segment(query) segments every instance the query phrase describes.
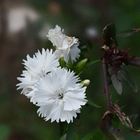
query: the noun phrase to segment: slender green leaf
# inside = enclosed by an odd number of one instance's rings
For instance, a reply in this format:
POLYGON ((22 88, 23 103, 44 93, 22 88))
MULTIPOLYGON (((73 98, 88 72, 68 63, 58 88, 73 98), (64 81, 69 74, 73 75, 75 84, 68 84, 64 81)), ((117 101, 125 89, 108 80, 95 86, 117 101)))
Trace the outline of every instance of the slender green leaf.
POLYGON ((97 108, 101 108, 102 107, 98 105, 92 101, 88 99, 88 104, 93 107, 97 108))
POLYGON ((96 64, 102 61, 99 59, 92 61, 87 64, 87 66, 91 66, 96 64))

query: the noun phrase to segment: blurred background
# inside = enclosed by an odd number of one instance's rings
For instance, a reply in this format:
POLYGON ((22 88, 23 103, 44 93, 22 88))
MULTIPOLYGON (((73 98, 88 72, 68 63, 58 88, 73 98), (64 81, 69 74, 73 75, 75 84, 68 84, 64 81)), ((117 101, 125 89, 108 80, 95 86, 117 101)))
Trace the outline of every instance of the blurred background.
MULTIPOLYGON (((115 1, 107 0, 32 0, 0 0, 0 140, 58 140, 60 135, 59 124, 55 123, 46 122, 41 118, 39 118, 36 112, 37 111, 37 107, 31 104, 27 98, 20 94, 20 91, 16 91, 17 77, 20 75, 23 68, 22 64, 22 59, 25 59, 27 53, 31 55, 38 49, 52 47, 51 43, 47 40, 46 35, 49 29, 53 27, 57 24, 65 29, 65 33, 71 36, 78 37, 80 41, 81 55, 81 59, 87 57, 91 61, 95 60, 100 58, 100 48, 102 44, 101 40, 102 32, 102 28, 108 23, 115 23, 118 35, 117 38, 119 43, 119 47, 124 49, 129 47, 130 54, 140 56, 140 33, 132 34, 126 33, 120 34, 121 32, 130 30, 134 28, 140 28, 140 0, 119 0, 115 1)), ((105 102, 103 92, 101 68, 101 63, 96 64, 86 68, 81 76, 83 80, 88 78, 92 81, 88 88, 87 93, 88 98, 101 107, 84 106, 80 118, 75 120, 75 129, 72 140, 93 140, 93 139, 88 139, 88 135, 93 134, 94 139, 95 140, 103 140, 105 139, 99 128, 100 121, 105 109, 105 102)), ((131 88, 124 84, 124 90, 121 96, 117 94, 113 87, 111 89, 112 97, 114 101, 121 105, 123 111, 131 117, 134 123, 135 127, 140 128, 140 69, 135 67, 127 67, 130 75, 138 87, 138 92, 135 93, 131 88)), ((140 138, 126 133, 125 136, 127 140, 139 140, 140 138)))

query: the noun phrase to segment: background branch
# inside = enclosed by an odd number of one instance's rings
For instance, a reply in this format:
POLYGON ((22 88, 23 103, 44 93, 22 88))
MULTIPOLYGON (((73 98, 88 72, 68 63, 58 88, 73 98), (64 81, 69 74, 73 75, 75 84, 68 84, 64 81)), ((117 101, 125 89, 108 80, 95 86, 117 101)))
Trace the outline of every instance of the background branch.
POLYGON ((107 102, 107 106, 109 109, 112 104, 111 98, 109 92, 109 88, 108 79, 107 68, 107 64, 105 60, 105 58, 103 58, 102 61, 102 68, 103 72, 104 84, 104 93, 106 97, 107 102))

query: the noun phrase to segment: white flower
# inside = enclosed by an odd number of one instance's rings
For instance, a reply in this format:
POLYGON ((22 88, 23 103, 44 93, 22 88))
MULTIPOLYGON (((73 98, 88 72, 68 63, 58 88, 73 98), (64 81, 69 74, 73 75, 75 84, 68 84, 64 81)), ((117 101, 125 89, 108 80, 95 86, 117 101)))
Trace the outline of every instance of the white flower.
POLYGON ((73 37, 66 36, 63 32, 65 30, 61 29, 57 24, 56 27, 54 29, 50 29, 47 36, 48 38, 56 48, 56 53, 58 57, 58 58, 63 57, 64 57, 64 59, 67 63, 70 60, 72 62, 76 61, 77 58, 79 58, 80 49, 78 48, 79 44, 79 42, 77 38, 73 37))
POLYGON ((36 11, 28 7, 24 6, 19 6, 21 7, 14 7, 9 9, 7 15, 7 20, 8 26, 7 24, 8 28, 7 26, 9 32, 12 33, 16 33, 21 31, 26 28, 26 27, 29 21, 29 23, 30 23, 34 22, 38 20, 40 16, 39 15, 36 11))
POLYGON ((22 93, 28 96, 29 95, 32 93, 34 85, 40 78, 44 76, 48 73, 57 68, 59 65, 58 59, 56 57, 55 52, 54 54, 52 50, 49 51, 47 48, 47 50, 43 49, 42 48, 42 53, 39 51, 32 56, 34 57, 29 57, 31 56, 27 55, 27 60, 22 60, 24 61, 23 65, 24 64, 25 69, 21 75, 22 76, 17 78, 20 82, 18 85, 17 83, 18 89, 22 89, 22 93))
POLYGON ((32 102, 41 108, 38 109, 38 112, 40 116, 45 118, 46 121, 50 119, 51 119, 51 122, 55 121, 58 122, 62 122, 67 121, 67 123, 73 122, 73 118, 75 118, 77 117, 77 113, 80 113, 80 110, 81 106, 85 105, 87 101, 85 98, 86 98, 85 94, 85 90, 86 88, 81 85, 78 77, 76 76, 75 76, 74 72, 71 72, 65 69, 61 69, 59 68, 54 71, 53 71, 40 79, 35 86, 35 91, 34 95, 31 99, 31 103, 32 102))

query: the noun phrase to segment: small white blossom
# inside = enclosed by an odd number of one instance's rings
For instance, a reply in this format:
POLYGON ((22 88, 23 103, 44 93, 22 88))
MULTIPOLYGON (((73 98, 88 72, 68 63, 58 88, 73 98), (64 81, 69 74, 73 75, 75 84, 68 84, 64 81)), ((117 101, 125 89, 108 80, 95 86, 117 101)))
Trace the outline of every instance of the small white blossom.
POLYGON ((35 22, 40 18, 38 17, 40 17, 38 13, 34 10, 31 8, 24 6, 21 6, 17 7, 7 8, 9 9, 7 13, 7 21, 8 25, 7 26, 9 33, 17 33, 25 29, 29 21, 30 23, 35 22))
POLYGON ((79 82, 80 82, 78 76, 75 76, 74 72, 71 72, 65 69, 61 69, 59 68, 54 71, 53 71, 40 79, 35 86, 34 96, 31 98, 31 102, 32 102, 38 106, 39 106, 38 112, 41 117, 44 117, 46 121, 49 120, 58 122, 62 122, 67 121, 67 123, 73 122, 73 118, 75 118, 77 117, 77 113, 80 113, 80 110, 81 106, 85 105, 87 101, 85 98, 86 98, 85 91, 86 88, 82 86, 79 82))
POLYGON ((27 60, 23 60, 25 69, 21 75, 22 76, 17 78, 20 82, 18 85, 17 83, 18 89, 22 89, 22 93, 28 96, 30 92, 30 94, 31 94, 35 83, 42 77, 46 75, 48 73, 55 69, 59 66, 59 63, 57 58, 55 54, 51 49, 50 51, 47 49, 48 50, 42 49, 42 52, 39 51, 32 56, 34 57, 29 57, 31 56, 27 55, 27 60))
POLYGON ((70 60, 72 62, 76 61, 77 58, 79 58, 80 49, 78 48, 79 44, 79 43, 78 39, 74 37, 70 37, 66 35, 63 32, 65 31, 62 29, 57 25, 56 26, 54 29, 50 29, 47 35, 48 39, 52 42, 53 46, 57 47, 56 48, 56 55, 59 57, 57 58, 64 57, 64 59, 67 63, 70 60))

